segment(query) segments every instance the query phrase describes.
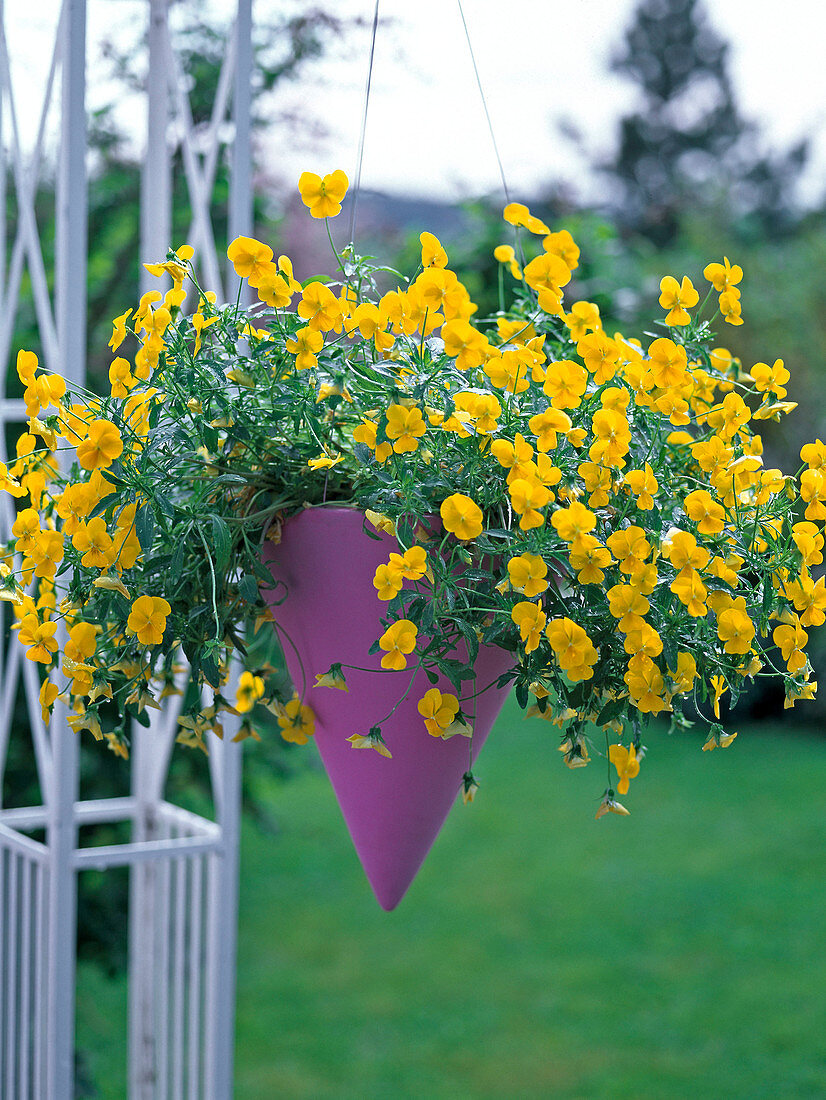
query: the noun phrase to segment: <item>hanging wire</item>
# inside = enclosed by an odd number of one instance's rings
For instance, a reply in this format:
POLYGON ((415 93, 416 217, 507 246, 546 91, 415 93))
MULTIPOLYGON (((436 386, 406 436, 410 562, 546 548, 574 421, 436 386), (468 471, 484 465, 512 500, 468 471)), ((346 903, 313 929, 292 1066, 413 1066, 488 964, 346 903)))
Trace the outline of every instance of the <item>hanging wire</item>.
POLYGON ((380 0, 376 0, 372 28, 371 44, 366 85, 365 89, 364 104, 360 137, 358 149, 357 164, 353 194, 350 220, 349 235, 350 242, 354 243, 357 205, 360 191, 368 109, 371 87, 375 48, 379 15, 379 6, 380 0))
MULTIPOLYGON (((380 0, 376 0, 372 26, 370 50, 361 127, 357 158, 357 163, 350 216, 349 234, 350 242, 354 242, 358 200, 360 193, 366 130, 379 15, 380 0)), ((506 201, 510 203, 510 194, 505 175, 504 170, 476 60, 461 0, 457 0, 459 12, 462 22, 474 73, 490 135, 506 201)))
POLYGON ((461 0, 457 0, 459 11, 464 29, 474 73, 481 98, 482 104, 499 170, 506 202, 511 203, 510 195, 506 180, 503 166, 495 136, 484 92, 479 73, 461 0))

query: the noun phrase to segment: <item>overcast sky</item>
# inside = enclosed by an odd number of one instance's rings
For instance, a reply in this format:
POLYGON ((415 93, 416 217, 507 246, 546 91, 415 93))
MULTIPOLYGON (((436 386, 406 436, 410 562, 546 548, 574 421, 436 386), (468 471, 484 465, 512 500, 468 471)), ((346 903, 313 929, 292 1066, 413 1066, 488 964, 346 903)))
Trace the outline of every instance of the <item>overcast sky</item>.
MULTIPOLYGON (((607 61, 634 9, 632 0, 464 0, 464 9, 508 183, 515 198, 530 196, 545 180, 563 178, 583 194, 592 194, 583 159, 558 129, 561 118, 576 123, 591 154, 611 151, 618 115, 634 103, 634 88, 608 72, 607 61)), ((453 197, 491 192, 499 186, 498 171, 455 0, 382 0, 362 178, 363 187, 453 197)), ((743 114, 760 122, 766 141, 782 148, 806 135, 813 138, 816 153, 808 174, 808 194, 819 196, 826 188, 826 66, 823 59, 826 22, 822 0, 786 0, 785 6, 757 0, 706 0, 714 26, 731 44, 731 71, 743 114)), ((362 30, 347 45, 347 61, 322 60, 277 98, 281 108, 299 107, 324 121, 330 134, 325 141, 287 142, 275 131, 265 143, 269 169, 290 186, 305 167, 322 173, 341 166, 352 177, 355 169, 370 37, 362 30)), ((32 135, 60 0, 5 3, 6 26, 22 128, 32 135)), ((90 99, 93 106, 111 93, 97 81, 96 45, 113 25, 138 27, 149 0, 90 0, 90 99)), ((334 10, 372 20, 374 0, 335 0, 334 10)), ((279 0, 253 0, 253 11, 261 14, 278 6, 279 0)), ((233 0, 205 0, 213 9, 232 14, 233 0)), ((134 130, 139 135, 143 119, 134 113, 134 130)))
MULTIPOLYGON (((528 195, 547 178, 561 176, 580 186, 585 165, 556 125, 561 118, 572 120, 582 132, 587 150, 604 153, 612 148, 619 114, 634 104, 634 87, 608 71, 608 62, 636 5, 630 0, 464 0, 464 11, 510 189, 528 195)), ((382 0, 368 119, 363 174, 363 186, 460 195, 490 190, 498 186, 498 173, 458 9, 454 0, 382 0)), ((826 69, 822 49, 826 36, 826 9, 820 0, 788 0, 784 6, 759 0, 706 0, 714 27, 731 43, 731 71, 744 115, 759 121, 768 141, 783 147, 804 136, 816 137, 817 155, 810 176, 809 191, 826 191, 826 69)), ((351 173, 355 164, 369 45, 364 34, 363 64, 323 65, 291 95, 327 108, 335 130, 324 149, 279 150, 281 161, 294 169, 312 165, 318 171, 336 165, 351 173)), ((341 0, 340 8, 372 17, 373 0, 341 0)))

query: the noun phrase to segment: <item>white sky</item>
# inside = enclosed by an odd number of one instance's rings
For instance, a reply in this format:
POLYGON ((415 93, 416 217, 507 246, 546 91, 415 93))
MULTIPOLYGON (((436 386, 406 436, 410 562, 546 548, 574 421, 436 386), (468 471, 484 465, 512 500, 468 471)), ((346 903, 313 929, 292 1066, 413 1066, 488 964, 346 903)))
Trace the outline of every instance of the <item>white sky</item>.
MULTIPOLYGON (((564 178, 583 196, 592 193, 582 159, 559 131, 558 120, 566 118, 578 125, 588 152, 610 152, 619 114, 634 103, 633 87, 607 72, 607 60, 629 20, 633 0, 464 0, 465 13, 509 185, 515 198, 528 197, 549 178, 564 178)), ((455 0, 382 0, 362 178, 363 187, 452 198, 496 190, 500 180, 455 0)), ((705 0, 715 28, 731 43, 731 71, 743 115, 759 121, 767 142, 781 148, 809 134, 816 152, 807 175, 807 192, 816 199, 826 190, 826 66, 823 59, 826 13, 822 0, 787 0, 785 6, 763 0, 705 0)), ((355 169, 370 37, 365 30, 348 42, 347 61, 321 60, 302 81, 280 93, 279 106, 298 106, 321 119, 330 133, 325 142, 299 145, 274 132, 266 141, 267 168, 291 188, 304 168, 324 172, 340 166, 352 177, 355 169)), ((60 0, 12 0, 5 4, 6 27, 24 145, 34 131, 60 0)), ((110 93, 96 81, 96 43, 113 26, 137 26, 149 0, 89 0, 90 33, 89 56, 91 106, 110 93)), ((333 11, 372 20, 374 0, 334 0, 333 11)), ((254 0, 254 14, 276 9, 280 0, 254 0)), ((208 0, 212 9, 232 14, 233 0, 208 0)), ((133 115, 136 138, 143 120, 133 115)))
MULTIPOLYGON (((576 123, 590 152, 611 150, 619 114, 634 104, 634 87, 608 71, 608 61, 636 4, 627 0, 464 0, 465 15, 509 186, 517 194, 528 195, 550 177, 564 177, 581 189, 584 164, 555 125, 563 116, 576 123)), ((457 6, 452 0, 382 0, 368 119, 362 186, 388 190, 407 189, 455 196, 480 193, 497 187, 499 178, 457 6)), ((767 0, 706 0, 714 27, 731 43, 730 68, 743 114, 759 121, 768 141, 784 147, 807 134, 817 139, 817 155, 810 174, 809 193, 826 191, 826 67, 823 56, 826 27, 826 9, 820 0, 787 0, 785 7, 767 0)), ((325 65, 292 96, 312 101, 325 111, 335 133, 324 150, 279 150, 278 157, 285 170, 344 168, 350 175, 355 165, 369 46, 365 33, 361 64, 325 65)), ((337 8, 372 18, 373 0, 341 0, 337 8)))

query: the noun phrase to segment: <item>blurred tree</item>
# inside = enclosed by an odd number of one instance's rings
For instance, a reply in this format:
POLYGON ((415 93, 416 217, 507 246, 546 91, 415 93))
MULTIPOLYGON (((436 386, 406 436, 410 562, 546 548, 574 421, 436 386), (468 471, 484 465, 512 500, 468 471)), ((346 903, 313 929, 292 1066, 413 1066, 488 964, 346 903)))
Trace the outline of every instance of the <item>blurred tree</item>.
POLYGON ((794 203, 795 184, 809 154, 806 141, 781 154, 760 153, 758 128, 741 115, 728 73, 729 46, 711 26, 702 0, 640 0, 621 47, 612 60, 612 69, 628 77, 640 89, 640 107, 621 119, 617 156, 600 169, 619 184, 616 214, 623 227, 640 233, 659 246, 670 244, 678 234, 683 210, 689 205, 725 203, 743 235, 781 235, 795 225, 798 213, 794 203))

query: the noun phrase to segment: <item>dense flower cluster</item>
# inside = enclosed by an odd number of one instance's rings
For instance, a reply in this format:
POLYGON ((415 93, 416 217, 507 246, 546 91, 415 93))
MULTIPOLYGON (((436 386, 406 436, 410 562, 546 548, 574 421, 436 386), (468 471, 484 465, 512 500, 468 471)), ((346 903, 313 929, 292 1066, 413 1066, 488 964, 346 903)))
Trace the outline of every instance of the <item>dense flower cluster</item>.
MULTIPOLYGON (((819 439, 803 448, 797 477, 764 466, 758 425, 792 411, 783 360, 745 367, 713 338, 712 322, 741 325, 740 268, 725 259, 704 268, 711 287, 704 303, 688 276, 661 280, 662 334, 646 343, 605 330, 595 303, 562 300, 579 262, 579 249, 566 230, 553 231, 520 203, 503 212, 516 235, 494 253, 514 285, 514 302, 482 320, 436 236, 421 233, 421 265, 414 277, 382 293, 376 269, 347 249, 340 255, 338 280, 297 282, 290 260, 250 237, 232 241, 227 255, 257 300, 252 307, 221 306, 196 283, 191 250, 184 246, 147 270, 172 279, 172 290, 150 292, 113 322, 110 395, 95 397, 72 391, 24 350, 17 360, 30 422, 10 468, 0 465, 0 488, 18 500, 12 540, 0 562, 0 595, 13 603, 26 656, 54 674, 40 692, 45 719, 59 694, 71 706, 73 727, 101 735, 101 707, 112 699, 125 723, 107 735, 115 751, 127 752, 126 722, 172 690, 182 649, 196 685, 211 684, 215 702, 206 709, 196 691, 181 717, 181 740, 204 747, 222 712, 270 704, 286 739, 302 743, 313 733, 312 689, 347 689, 347 666, 320 670, 307 698, 276 699, 258 668, 247 669, 233 702, 221 695, 230 652, 270 617, 258 590, 269 579, 258 553, 264 537, 277 542, 279 523, 303 507, 346 503, 363 510, 369 526, 395 534, 399 546, 374 577, 382 668, 441 671, 456 691, 428 690, 418 703, 424 728, 432 737, 473 736, 466 712, 478 691, 472 664, 481 643, 513 652, 512 679, 520 705, 557 727, 565 763, 580 768, 599 752, 613 768, 621 795, 640 770, 642 724, 687 702, 708 724, 707 750, 734 740, 715 720, 724 694, 736 698, 747 678, 770 675, 785 683, 787 706, 815 693, 805 649, 809 629, 826 620, 826 586, 813 572, 822 562, 826 513, 826 446, 819 439)), ((300 177, 301 197, 314 218, 336 216, 348 184, 343 172, 300 177)), ((375 715, 350 743, 390 755, 375 715)), ((610 781, 597 814, 625 812, 610 781)), ((469 773, 464 794, 471 800, 477 784, 469 773)))

